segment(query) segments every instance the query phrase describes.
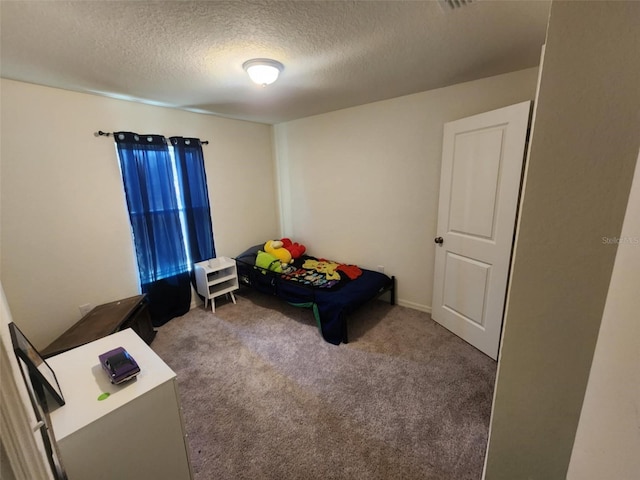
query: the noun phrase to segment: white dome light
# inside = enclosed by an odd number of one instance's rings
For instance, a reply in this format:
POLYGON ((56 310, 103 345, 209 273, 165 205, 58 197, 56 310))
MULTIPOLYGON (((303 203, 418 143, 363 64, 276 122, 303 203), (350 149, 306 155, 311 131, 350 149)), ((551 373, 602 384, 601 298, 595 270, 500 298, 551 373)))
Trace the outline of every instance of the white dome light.
POLYGON ((285 67, 279 62, 269 59, 253 59, 246 61, 243 65, 243 67, 247 72, 253 82, 264 87, 276 81, 280 73, 285 67))

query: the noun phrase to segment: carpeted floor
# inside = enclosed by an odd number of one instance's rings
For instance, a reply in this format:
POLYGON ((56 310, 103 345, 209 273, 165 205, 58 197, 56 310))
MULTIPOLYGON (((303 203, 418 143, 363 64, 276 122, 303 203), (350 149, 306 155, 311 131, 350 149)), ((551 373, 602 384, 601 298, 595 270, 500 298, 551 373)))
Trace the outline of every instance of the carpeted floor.
POLYGON ((176 371, 195 480, 226 479, 422 479, 481 479, 487 436, 496 363, 431 320, 428 314, 375 300, 350 318, 350 344, 335 346, 322 341, 310 310, 295 308, 273 297, 242 289, 237 304, 219 300, 215 315, 199 307, 161 327, 151 347, 176 371))

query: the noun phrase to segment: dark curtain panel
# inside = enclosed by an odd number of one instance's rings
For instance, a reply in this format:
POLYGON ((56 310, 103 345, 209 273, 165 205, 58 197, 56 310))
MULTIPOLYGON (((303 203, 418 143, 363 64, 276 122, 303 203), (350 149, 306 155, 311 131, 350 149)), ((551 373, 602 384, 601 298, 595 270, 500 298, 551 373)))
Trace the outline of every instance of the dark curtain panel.
POLYGON ((193 263, 216 257, 212 229, 211 216, 203 154, 200 140, 195 138, 171 137, 170 140, 174 148, 174 156, 176 161, 178 180, 182 190, 182 202, 185 212, 189 253, 193 263))
POLYGON ((142 291, 147 294, 148 306, 152 324, 157 327, 163 325, 172 319, 184 315, 189 311, 191 302, 191 289, 190 272, 188 271, 175 275, 169 276, 147 284, 142 284, 142 291))
MULTIPOLYGON (((181 185, 181 200, 184 208, 187 239, 186 243, 192 263, 195 263, 216 257, 212 229, 211 216, 203 154, 200 140, 195 138, 171 137, 170 140, 174 148, 174 155, 179 185, 181 185)), ((196 288, 195 269, 192 268, 190 277, 192 285, 196 288)), ((203 300, 203 296, 197 295, 203 300)))
POLYGON ((157 135, 139 135, 129 132, 115 132, 114 136, 120 161, 139 271, 142 291, 147 294, 152 320, 155 326, 162 325, 172 318, 184 314, 189 310, 191 293, 186 252, 184 246, 172 164, 165 137, 157 135))

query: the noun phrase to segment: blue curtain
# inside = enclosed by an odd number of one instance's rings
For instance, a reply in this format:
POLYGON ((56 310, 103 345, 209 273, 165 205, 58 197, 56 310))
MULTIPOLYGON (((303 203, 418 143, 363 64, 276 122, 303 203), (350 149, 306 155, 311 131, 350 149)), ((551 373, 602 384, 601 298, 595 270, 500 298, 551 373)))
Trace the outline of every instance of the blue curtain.
POLYGON ((120 161, 139 271, 142 291, 147 294, 152 321, 157 326, 162 325, 172 318, 186 313, 190 305, 191 291, 189 277, 189 268, 182 231, 178 201, 171 159, 165 137, 157 135, 139 135, 129 132, 115 132, 114 136, 120 161))
POLYGON ((200 140, 196 138, 170 137, 170 141, 174 148, 178 181, 181 188, 181 198, 185 213, 186 221, 187 246, 191 260, 194 263, 216 257, 213 235, 211 216, 203 154, 200 140))

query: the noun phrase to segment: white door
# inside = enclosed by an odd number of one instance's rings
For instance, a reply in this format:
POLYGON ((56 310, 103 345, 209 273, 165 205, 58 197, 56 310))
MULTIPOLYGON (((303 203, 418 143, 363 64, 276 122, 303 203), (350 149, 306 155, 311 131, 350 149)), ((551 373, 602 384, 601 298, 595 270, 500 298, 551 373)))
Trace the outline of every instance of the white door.
POLYGON ((432 314, 433 319, 492 358, 497 359, 519 194, 531 102, 527 102, 447 123, 444 127, 443 152, 437 229, 432 314))

